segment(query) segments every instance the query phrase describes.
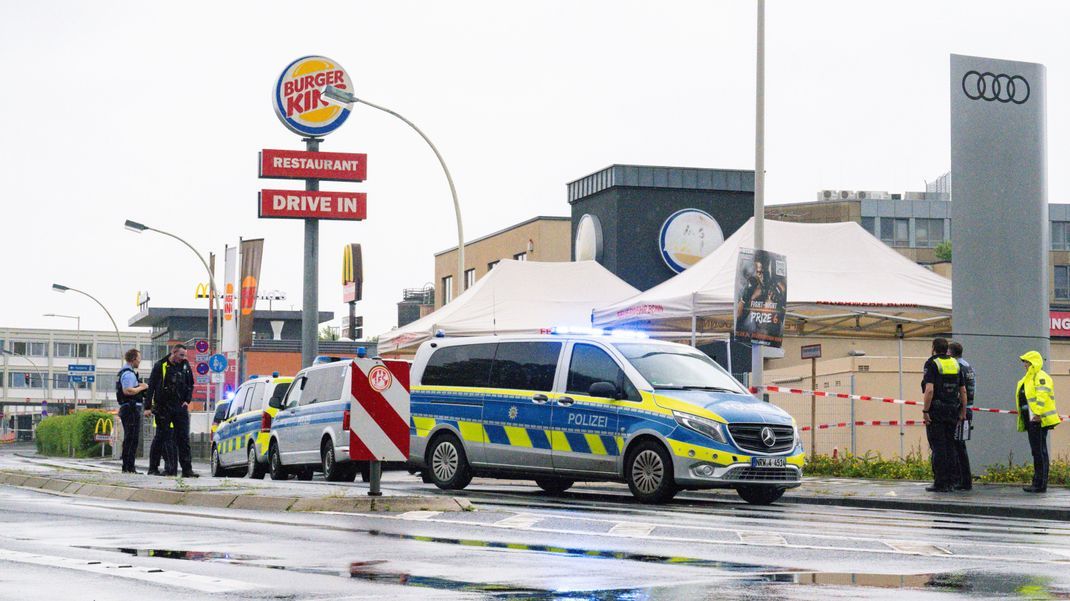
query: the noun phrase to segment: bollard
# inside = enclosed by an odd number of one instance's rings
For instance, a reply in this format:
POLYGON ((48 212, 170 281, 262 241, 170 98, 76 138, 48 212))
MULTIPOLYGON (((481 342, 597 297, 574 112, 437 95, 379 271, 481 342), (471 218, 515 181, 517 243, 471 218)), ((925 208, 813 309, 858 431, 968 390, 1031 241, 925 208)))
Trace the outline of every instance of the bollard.
POLYGON ((368 496, 383 496, 380 489, 382 470, 381 462, 374 460, 370 462, 370 484, 368 496))

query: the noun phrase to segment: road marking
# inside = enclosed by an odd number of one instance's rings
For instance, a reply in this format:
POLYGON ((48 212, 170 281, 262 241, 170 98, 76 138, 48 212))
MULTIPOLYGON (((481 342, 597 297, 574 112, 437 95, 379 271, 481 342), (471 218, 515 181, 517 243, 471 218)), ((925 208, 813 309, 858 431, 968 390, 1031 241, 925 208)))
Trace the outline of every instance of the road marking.
POLYGON ((218 593, 244 591, 259 588, 256 584, 242 581, 204 576, 196 574, 137 566, 127 563, 115 563, 29 553, 0 549, 0 561, 37 565, 52 568, 61 568, 142 581, 162 586, 176 586, 211 593, 218 593))
POLYGON ((439 511, 409 511, 399 515, 398 518, 404 520, 426 520, 439 515, 443 512, 439 511))
POLYGON ((787 545, 786 539, 782 536, 774 533, 766 532, 738 531, 737 534, 741 542, 745 544, 783 546, 787 545))
POLYGON ((658 525, 653 524, 634 522, 619 522, 608 531, 608 534, 616 536, 639 537, 647 537, 658 525))
POLYGON ((884 544, 897 552, 909 554, 942 556, 953 555, 951 551, 933 544, 921 542, 891 541, 880 541, 884 544))
POLYGON ((537 523, 543 520, 543 516, 519 513, 493 523, 494 527, 499 527, 515 529, 529 529, 537 523))

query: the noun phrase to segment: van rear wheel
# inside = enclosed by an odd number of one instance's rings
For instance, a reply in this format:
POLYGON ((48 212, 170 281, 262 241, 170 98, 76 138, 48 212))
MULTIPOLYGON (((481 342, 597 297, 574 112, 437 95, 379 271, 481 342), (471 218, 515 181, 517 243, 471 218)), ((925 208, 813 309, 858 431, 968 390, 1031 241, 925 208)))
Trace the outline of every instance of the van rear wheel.
POLYGON ((221 464, 219 450, 217 445, 213 445, 210 460, 210 474, 214 477, 224 477, 226 474, 221 464))
MULTIPOLYGON (((344 481, 349 472, 349 465, 338 463, 332 441, 328 438, 324 438, 321 445, 321 458, 322 470, 326 481, 337 482, 344 481)), ((351 476, 348 481, 353 481, 351 476)))
POLYGON ((251 442, 248 446, 247 457, 248 462, 247 467, 246 476, 251 479, 263 479, 267 471, 266 467, 258 462, 255 443, 251 442))
POLYGON ((678 491, 674 478, 672 459, 665 447, 653 440, 645 440, 639 442, 628 454, 625 464, 625 478, 633 496, 641 502, 649 504, 665 502, 673 498, 678 491))
POLYGON ((737 492, 747 503, 757 505, 768 505, 778 500, 784 493, 786 489, 781 487, 771 486, 752 485, 738 487, 737 492))
POLYGON ((462 444, 453 434, 445 434, 438 437, 428 451, 428 462, 431 480, 438 488, 446 490, 459 490, 464 488, 470 483, 472 476, 462 444))

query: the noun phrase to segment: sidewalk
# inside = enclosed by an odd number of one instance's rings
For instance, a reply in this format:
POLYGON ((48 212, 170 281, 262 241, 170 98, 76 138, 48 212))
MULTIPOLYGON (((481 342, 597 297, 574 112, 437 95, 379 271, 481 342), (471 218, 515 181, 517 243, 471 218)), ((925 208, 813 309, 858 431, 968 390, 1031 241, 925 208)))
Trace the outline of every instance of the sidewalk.
POLYGON ((1070 488, 1050 486, 1046 494, 1034 494, 1023 492, 1022 485, 976 484, 970 492, 932 493, 924 491, 929 482, 871 480, 832 478, 806 478, 801 487, 787 491, 780 502, 787 503, 826 505, 950 513, 961 514, 1070 521, 1070 488))

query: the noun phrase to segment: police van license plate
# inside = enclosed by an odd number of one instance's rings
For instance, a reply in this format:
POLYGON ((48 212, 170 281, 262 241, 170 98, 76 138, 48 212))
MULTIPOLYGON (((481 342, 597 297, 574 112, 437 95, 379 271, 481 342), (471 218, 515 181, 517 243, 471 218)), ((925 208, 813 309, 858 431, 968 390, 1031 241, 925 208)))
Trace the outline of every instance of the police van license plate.
POLYGON ((781 468, 786 467, 786 458, 782 457, 769 458, 767 457, 754 457, 752 460, 752 467, 756 467, 781 468))

